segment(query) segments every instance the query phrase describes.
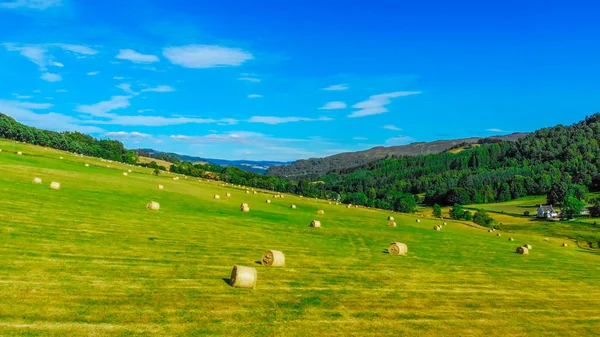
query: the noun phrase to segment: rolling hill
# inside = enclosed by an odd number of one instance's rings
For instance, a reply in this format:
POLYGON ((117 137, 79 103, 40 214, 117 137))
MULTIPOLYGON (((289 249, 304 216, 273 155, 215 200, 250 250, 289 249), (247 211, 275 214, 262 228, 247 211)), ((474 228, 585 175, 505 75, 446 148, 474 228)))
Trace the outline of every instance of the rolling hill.
POLYGON ((300 160, 284 166, 274 166, 269 168, 266 172, 267 175, 271 175, 293 179, 304 178, 315 178, 336 170, 344 170, 362 166, 375 161, 391 156, 412 156, 441 153, 451 149, 462 144, 474 144, 480 142, 507 141, 515 141, 527 135, 527 133, 514 133, 509 135, 484 138, 473 137, 469 138, 450 140, 442 140, 430 142, 418 142, 406 145, 389 147, 377 147, 363 151, 342 153, 322 158, 313 158, 305 160, 300 160))

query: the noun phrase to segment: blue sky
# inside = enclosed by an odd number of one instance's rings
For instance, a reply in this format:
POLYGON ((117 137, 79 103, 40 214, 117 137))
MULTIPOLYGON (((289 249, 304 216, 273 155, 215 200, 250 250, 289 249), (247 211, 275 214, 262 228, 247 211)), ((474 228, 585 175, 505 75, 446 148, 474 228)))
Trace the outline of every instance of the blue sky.
POLYGON ((600 48, 599 1, 402 1, 172 1, 0 0, 0 110, 26 124, 59 131, 76 130, 101 138, 119 139, 131 148, 143 147, 211 158, 262 160, 291 160, 414 142, 475 136, 487 136, 575 122, 600 110, 600 48))

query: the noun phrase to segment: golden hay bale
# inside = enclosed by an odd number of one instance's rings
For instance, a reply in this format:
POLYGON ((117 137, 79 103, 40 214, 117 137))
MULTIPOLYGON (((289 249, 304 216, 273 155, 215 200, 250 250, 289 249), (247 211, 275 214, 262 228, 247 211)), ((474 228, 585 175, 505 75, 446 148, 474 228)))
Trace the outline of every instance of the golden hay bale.
POLYGON ((387 220, 392 221, 394 221, 395 220, 393 216, 388 216, 387 220))
POLYGON ((128 176, 128 173, 127 172, 123 172, 123 176, 128 176))
POLYGON ((327 203, 330 205, 333 203, 331 202, 327 203))
POLYGON ((253 194, 257 194, 257 191, 254 191, 253 194))
POLYGON ((216 194, 214 195, 214 199, 220 199, 220 195, 216 194))
POLYGON ((510 237, 507 239, 510 241, 514 241, 514 238, 510 237))
POLYGON ((547 238, 545 238, 544 241, 549 241, 549 239, 547 238))
POLYGON ((391 220, 388 224, 389 227, 395 227, 397 226, 396 222, 392 221, 391 220))
POLYGON ((152 210, 157 210, 157 212, 160 208, 160 206, 158 202, 150 201, 146 206, 146 208, 152 210))
POLYGON ((273 250, 268 250, 263 253, 262 260, 261 258, 262 265, 272 267, 284 267, 285 265, 285 256, 281 251, 273 250))
POLYGON ((501 233, 499 233, 495 234, 499 237, 501 236, 501 233))
POLYGON ((490 230, 493 232, 496 230, 493 228, 490 230))
POLYGON ((89 163, 88 165, 86 162, 85 167, 89 167, 89 163))
POLYGON ((246 189, 245 193, 248 194, 251 192, 247 190, 246 189))
POLYGON ((441 227, 436 225, 435 227, 434 225, 433 229, 436 231, 440 231, 441 229, 441 227))
POLYGON ((2 152, 2 149, 0 149, 0 152, 2 152))
POLYGON ((318 210, 317 213, 319 215, 324 215, 325 214, 324 210, 318 210))
POLYGON ((157 184, 157 189, 162 190, 164 189, 164 186, 160 184, 158 186, 157 184))
POLYGON ((23 152, 19 151, 18 150, 17 155, 22 155, 22 153, 23 152))
POLYGON ((416 219, 416 222, 419 223, 420 223, 420 219, 416 219))
POLYGON ((267 199, 266 202, 268 204, 272 203, 271 202, 271 200, 267 199))
POLYGON ((389 254, 392 255, 405 255, 407 252, 408 251, 407 246, 406 244, 398 242, 394 242, 392 243, 391 243, 388 249, 389 254))
POLYGON ((488 233, 491 233, 493 231, 490 229, 488 229, 488 233))
POLYGON ((250 210, 248 205, 246 204, 242 204, 240 208, 240 211, 245 212, 249 212, 250 210))
POLYGON ((227 198, 228 197, 231 197, 231 193, 226 193, 227 198))
POLYGON ((110 168, 110 165, 106 165, 106 168, 110 168))
POLYGON ((173 177, 173 180, 179 180, 179 177, 173 177))
POLYGON ((532 250, 532 246, 528 244, 524 244, 523 247, 529 249, 527 250, 532 250))
POLYGON ((64 158, 62 156, 58 158, 61 160, 64 158))
POLYGON ((230 286, 237 288, 255 288, 257 280, 257 273, 255 268, 242 266, 237 266, 237 265, 233 267, 232 273, 230 279, 230 286))
POLYGON ((339 205, 339 202, 336 202, 336 205, 339 205))
POLYGON ((296 205, 291 205, 290 208, 292 209, 296 209, 296 205))
POLYGON ((352 204, 349 204, 345 207, 350 208, 352 207, 352 204))
POLYGON ((50 188, 54 190, 59 190, 60 188, 60 183, 58 182, 53 182, 50 184, 50 188))
POLYGON ((516 250, 517 253, 520 254, 524 255, 529 254, 529 249, 525 247, 518 247, 516 250))
POLYGON ((131 173, 133 171, 129 169, 128 172, 129 173, 131 173))
POLYGON ((445 222, 442 224, 445 226, 448 224, 445 222))
POLYGON ((33 183, 36 184, 42 184, 42 179, 38 177, 36 177, 33 179, 33 183))
POLYGON ((563 247, 567 247, 568 246, 567 243, 563 243, 562 246, 563 247))
POLYGON ((314 227, 317 228, 321 227, 321 225, 320 221, 316 220, 313 220, 312 222, 311 220, 310 227, 314 227))

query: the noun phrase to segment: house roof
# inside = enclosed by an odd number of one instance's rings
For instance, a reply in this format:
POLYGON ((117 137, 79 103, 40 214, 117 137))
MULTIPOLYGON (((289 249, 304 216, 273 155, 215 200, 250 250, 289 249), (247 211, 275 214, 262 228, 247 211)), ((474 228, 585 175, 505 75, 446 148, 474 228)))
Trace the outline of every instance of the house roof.
POLYGON ((539 210, 546 211, 554 211, 554 210, 552 205, 540 205, 539 208, 539 210))

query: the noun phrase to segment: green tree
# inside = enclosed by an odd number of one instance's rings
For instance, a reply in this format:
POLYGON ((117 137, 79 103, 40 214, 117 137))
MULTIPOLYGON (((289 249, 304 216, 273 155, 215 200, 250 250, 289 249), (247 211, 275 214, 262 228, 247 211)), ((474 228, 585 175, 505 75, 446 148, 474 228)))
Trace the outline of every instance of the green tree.
POLYGON ((433 216, 437 218, 441 218, 442 216, 442 209, 440 205, 436 204, 434 204, 433 209, 433 216))
POLYGON ((494 222, 495 223, 494 219, 490 216, 489 216, 485 210, 478 210, 473 216, 473 222, 482 226, 489 227, 493 226, 494 222))
POLYGON ((451 209, 449 213, 451 218, 457 220, 461 220, 464 218, 465 212, 462 205, 458 204, 454 204, 453 208, 451 209))
POLYGON ((566 196, 562 203, 561 212, 561 217, 568 219, 572 219, 575 215, 579 215, 585 205, 582 201, 573 196, 566 196))

